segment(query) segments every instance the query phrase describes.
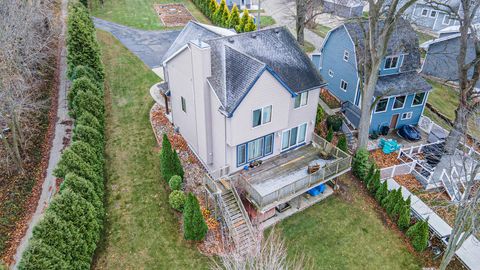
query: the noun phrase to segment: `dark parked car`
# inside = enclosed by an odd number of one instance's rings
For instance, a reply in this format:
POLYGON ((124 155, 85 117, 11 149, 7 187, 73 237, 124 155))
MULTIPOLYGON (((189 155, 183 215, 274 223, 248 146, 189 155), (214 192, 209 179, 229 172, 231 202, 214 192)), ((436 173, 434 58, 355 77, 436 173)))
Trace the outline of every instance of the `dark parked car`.
POLYGON ((403 138, 410 141, 417 141, 421 139, 421 137, 420 133, 414 126, 410 125, 406 125, 402 127, 401 127, 397 132, 398 135, 403 138))

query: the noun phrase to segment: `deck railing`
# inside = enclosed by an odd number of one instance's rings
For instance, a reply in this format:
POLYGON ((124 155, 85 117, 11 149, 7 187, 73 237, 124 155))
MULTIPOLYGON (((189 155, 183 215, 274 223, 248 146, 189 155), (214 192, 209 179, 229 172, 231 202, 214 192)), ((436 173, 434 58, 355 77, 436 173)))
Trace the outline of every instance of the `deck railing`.
POLYGON ((352 159, 350 155, 339 149, 329 142, 315 134, 312 134, 312 139, 314 146, 335 156, 337 159, 321 168, 316 172, 300 178, 294 181, 294 182, 268 194, 264 195, 259 194, 253 186, 242 175, 239 179, 249 198, 260 210, 269 210, 264 208, 273 204, 287 201, 301 193, 308 191, 309 189, 322 183, 331 180, 339 175, 350 169, 352 159))

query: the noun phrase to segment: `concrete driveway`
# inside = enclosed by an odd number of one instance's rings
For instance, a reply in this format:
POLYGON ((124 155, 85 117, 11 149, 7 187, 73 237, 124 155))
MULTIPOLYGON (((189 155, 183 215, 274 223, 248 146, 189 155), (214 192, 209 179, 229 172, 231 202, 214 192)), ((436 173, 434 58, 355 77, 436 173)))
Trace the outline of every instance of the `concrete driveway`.
POLYGON ((96 27, 102 30, 109 32, 113 35, 125 46, 136 55, 148 66, 152 69, 155 69, 161 66, 161 59, 181 31, 153 31, 139 30, 97 18, 93 18, 96 27))
MULTIPOLYGON (((286 26, 290 30, 294 36, 296 36, 295 17, 296 12, 295 1, 291 0, 265 0, 261 2, 261 6, 265 11, 266 13, 274 18, 276 22, 276 25, 282 26, 286 26)), ((323 42, 323 38, 308 29, 304 29, 305 40, 313 44, 316 48, 315 52, 318 52, 321 47, 323 42)))

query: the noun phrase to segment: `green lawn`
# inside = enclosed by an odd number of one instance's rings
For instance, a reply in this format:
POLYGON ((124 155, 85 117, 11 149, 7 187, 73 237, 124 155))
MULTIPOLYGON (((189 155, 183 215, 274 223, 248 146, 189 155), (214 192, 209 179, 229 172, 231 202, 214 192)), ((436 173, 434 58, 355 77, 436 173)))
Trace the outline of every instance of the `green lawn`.
POLYGON ((260 28, 263 28, 274 25, 277 22, 270 16, 261 16, 260 23, 260 28))
POLYGON ((305 40, 304 39, 304 44, 305 45, 301 46, 304 52, 308 54, 308 53, 312 53, 315 49, 315 46, 311 43, 305 40))
POLYGON ((455 115, 455 110, 457 107, 459 102, 458 99, 458 94, 453 88, 444 85, 435 81, 426 80, 431 84, 433 88, 429 95, 428 99, 428 103, 429 103, 441 112, 450 119, 454 121, 455 115))
POLYGON ((419 39, 419 43, 421 44, 425 42, 435 38, 435 37, 428 34, 417 31, 416 32, 419 39))
POLYGON ((276 231, 281 232, 284 236, 289 256, 294 256, 298 254, 305 254, 307 261, 311 262, 320 269, 420 269, 423 263, 421 258, 414 255, 408 251, 403 239, 393 230, 385 226, 380 215, 375 209, 369 197, 358 188, 358 184, 353 184, 353 180, 344 176, 342 180, 344 191, 325 200, 300 213, 289 218, 277 225, 276 231))
POLYGON ((327 34, 331 29, 330 27, 324 25, 318 24, 312 29, 309 29, 318 35, 324 38, 325 38, 327 34))
POLYGON ((97 252, 94 269, 207 269, 209 259, 200 254, 195 245, 184 242, 177 218, 168 203, 168 192, 165 184, 161 179, 156 141, 149 120, 149 112, 153 102, 147 90, 160 79, 156 75, 112 36, 105 32, 97 31, 106 70, 106 102, 107 106, 106 151, 106 210, 107 214, 104 237, 97 252))
POLYGON ((191 0, 104 0, 103 6, 99 4, 99 0, 96 1, 92 1, 94 2, 92 9, 92 15, 96 17, 124 25, 140 29, 151 30, 158 30, 165 29, 160 20, 153 7, 154 4, 175 3, 183 3, 192 14, 199 22, 206 23, 211 23, 196 7, 191 0))

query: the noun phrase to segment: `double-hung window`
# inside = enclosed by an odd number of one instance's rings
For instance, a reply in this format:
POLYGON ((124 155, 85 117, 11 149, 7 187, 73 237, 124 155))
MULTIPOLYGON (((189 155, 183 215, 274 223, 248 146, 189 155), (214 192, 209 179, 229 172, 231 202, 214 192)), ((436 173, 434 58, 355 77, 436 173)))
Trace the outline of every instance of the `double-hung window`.
POLYGON ((412 118, 412 112, 406 112, 402 114, 401 119, 403 120, 407 120, 412 118))
POLYGON ((446 14, 445 14, 443 18, 442 24, 445 25, 449 25, 450 23, 450 16, 446 14))
POLYGON ((375 110, 376 113, 385 112, 387 108, 388 102, 388 98, 384 98, 384 99, 379 100, 377 103, 375 110))
POLYGON ((344 50, 343 60, 347 62, 348 62, 349 58, 349 51, 348 50, 344 50))
POLYGON ((404 107, 406 96, 399 96, 395 97, 394 106, 393 104, 393 109, 402 109, 404 107))
POLYGON ((342 79, 341 82, 340 87, 343 91, 347 91, 348 83, 342 79))
POLYGON ((418 106, 423 104, 425 97, 426 93, 424 92, 420 93, 416 93, 412 102, 412 106, 418 106))
POLYGON ((299 108, 299 107, 307 105, 308 99, 308 92, 304 92, 299 94, 295 97, 294 104, 294 108, 299 108))
POLYGON ((398 64, 399 57, 397 56, 389 56, 387 57, 386 58, 384 68, 387 69, 392 69, 397 68, 398 64))
POLYGON ((428 16, 428 12, 429 10, 425 8, 423 9, 422 10, 421 14, 423 17, 427 17, 428 16))
POLYGON ((430 17, 435 18, 437 15, 437 11, 435 10, 431 10, 430 15, 430 17))
POLYGON ((302 124, 302 125, 286 130, 282 133, 282 151, 283 151, 301 144, 305 142, 306 137, 307 123, 302 124))
POLYGON ((237 166, 240 166, 255 160, 269 155, 273 153, 273 145, 274 137, 273 139, 273 133, 256 139, 246 143, 241 144, 237 146, 237 166))
POLYGON ((257 127, 257 126, 271 122, 272 114, 272 105, 271 105, 258 109, 254 110, 252 116, 252 127, 257 127))

